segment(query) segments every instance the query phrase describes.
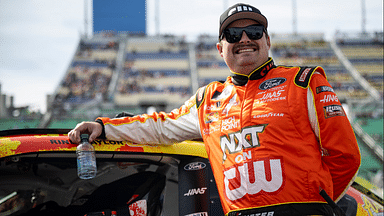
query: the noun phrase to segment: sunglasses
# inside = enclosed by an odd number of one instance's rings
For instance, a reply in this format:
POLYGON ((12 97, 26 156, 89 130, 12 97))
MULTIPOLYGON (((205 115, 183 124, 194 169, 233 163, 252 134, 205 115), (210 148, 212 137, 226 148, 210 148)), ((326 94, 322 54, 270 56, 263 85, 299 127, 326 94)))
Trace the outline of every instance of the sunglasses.
POLYGON ((225 37, 227 41, 227 42, 232 43, 238 42, 241 40, 243 31, 245 31, 245 32, 249 39, 253 40, 257 40, 263 37, 263 31, 265 31, 264 26, 262 25, 249 25, 251 26, 243 27, 237 27, 229 28, 225 29, 219 39, 221 40, 225 37))

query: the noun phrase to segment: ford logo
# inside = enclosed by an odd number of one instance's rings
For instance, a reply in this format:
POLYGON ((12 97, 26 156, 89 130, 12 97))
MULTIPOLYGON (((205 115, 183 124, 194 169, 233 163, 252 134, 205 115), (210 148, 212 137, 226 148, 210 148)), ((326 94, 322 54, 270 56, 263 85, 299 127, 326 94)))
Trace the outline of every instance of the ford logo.
POLYGON ((184 166, 184 170, 191 171, 204 169, 206 166, 206 164, 202 162, 193 162, 191 163, 190 163, 184 166))
POLYGON ((261 90, 265 90, 278 86, 282 84, 286 81, 286 78, 275 78, 267 80, 260 84, 259 89, 261 90))

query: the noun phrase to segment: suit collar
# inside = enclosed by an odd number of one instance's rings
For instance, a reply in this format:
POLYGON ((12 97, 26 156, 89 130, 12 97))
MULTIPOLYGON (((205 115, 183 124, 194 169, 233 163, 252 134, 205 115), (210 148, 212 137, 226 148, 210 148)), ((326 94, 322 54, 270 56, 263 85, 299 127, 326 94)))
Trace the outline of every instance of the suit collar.
POLYGON ((268 61, 267 60, 264 64, 257 68, 248 75, 241 74, 233 72, 232 73, 231 78, 232 76, 232 82, 236 85, 242 86, 246 84, 248 81, 249 80, 255 80, 260 79, 267 75, 267 74, 272 68, 276 67, 272 58, 270 57, 269 56, 268 61))

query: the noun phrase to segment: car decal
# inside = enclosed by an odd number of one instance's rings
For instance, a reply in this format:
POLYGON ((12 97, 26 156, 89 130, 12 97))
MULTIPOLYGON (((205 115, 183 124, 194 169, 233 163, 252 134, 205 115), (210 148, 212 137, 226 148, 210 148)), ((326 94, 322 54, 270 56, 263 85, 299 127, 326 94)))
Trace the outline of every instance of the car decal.
MULTIPOLYGON (((75 152, 77 145, 70 142, 66 134, 40 134, 36 135, 24 135, 6 136, 0 137, 0 158, 10 156, 27 153, 34 153, 54 151, 55 152, 59 151, 68 152, 75 152)), ((95 140, 92 144, 95 148, 96 152, 132 152, 155 153, 174 154, 195 156, 207 158, 207 154, 204 147, 204 143, 199 141, 186 141, 172 145, 137 144, 131 142, 125 141, 101 140, 95 140)))

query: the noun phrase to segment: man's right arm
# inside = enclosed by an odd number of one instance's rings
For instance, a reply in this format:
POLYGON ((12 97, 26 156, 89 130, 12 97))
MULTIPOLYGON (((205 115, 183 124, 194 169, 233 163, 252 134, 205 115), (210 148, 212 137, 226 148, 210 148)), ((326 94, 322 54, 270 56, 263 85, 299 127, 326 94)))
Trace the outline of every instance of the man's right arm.
POLYGON ((127 140, 136 143, 165 144, 171 144, 186 140, 202 138, 200 131, 199 120, 198 121, 195 95, 187 101, 179 109, 175 109, 169 113, 162 112, 154 113, 150 115, 146 114, 134 116, 128 116, 117 118, 109 118, 103 117, 97 118, 96 122, 83 122, 77 125, 69 134, 70 141, 77 143, 80 141, 80 133, 86 133, 90 134, 90 141, 104 134, 106 139, 113 140, 127 140))

